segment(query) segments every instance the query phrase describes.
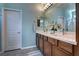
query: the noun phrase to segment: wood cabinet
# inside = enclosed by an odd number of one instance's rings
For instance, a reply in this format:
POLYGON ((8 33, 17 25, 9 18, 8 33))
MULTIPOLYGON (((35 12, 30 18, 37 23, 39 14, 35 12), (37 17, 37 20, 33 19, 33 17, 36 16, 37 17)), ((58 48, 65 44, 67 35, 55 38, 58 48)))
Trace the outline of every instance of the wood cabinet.
POLYGON ((70 56, 72 55, 67 52, 63 50, 58 47, 54 46, 52 46, 53 50, 52 51, 53 54, 51 55, 56 56, 70 56))
POLYGON ((70 56, 74 55, 74 45, 70 44, 66 42, 60 41, 56 39, 52 38, 39 34, 37 34, 38 38, 39 39, 35 41, 38 41, 38 45, 36 45, 40 47, 38 47, 45 56, 70 56))
POLYGON ((37 33, 36 34, 36 44, 37 48, 41 49, 40 48, 40 41, 41 35, 37 33))
POLYGON ((59 47, 64 50, 72 54, 73 52, 73 45, 62 41, 59 41, 58 46, 59 47))
POLYGON ((36 45, 38 49, 39 47, 39 40, 38 42, 39 39, 38 35, 40 34, 36 33, 36 45))
POLYGON ((48 36, 48 43, 49 41, 52 45, 56 45, 57 47, 57 40, 52 38, 49 38, 48 36))
POLYGON ((43 52, 43 43, 44 45, 43 40, 43 36, 42 34, 39 40, 39 46, 41 51, 43 52))
POLYGON ((49 56, 51 56, 51 44, 48 42, 46 37, 44 37, 44 55, 49 56))

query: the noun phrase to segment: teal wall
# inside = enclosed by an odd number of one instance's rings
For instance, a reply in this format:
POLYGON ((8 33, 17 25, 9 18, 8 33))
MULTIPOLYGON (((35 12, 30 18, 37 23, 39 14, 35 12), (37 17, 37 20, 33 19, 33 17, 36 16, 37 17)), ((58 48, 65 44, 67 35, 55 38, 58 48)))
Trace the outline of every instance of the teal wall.
POLYGON ((35 4, 30 4, 32 3, 27 4, 29 3, 23 4, 25 3, 21 4, 23 3, 6 3, 5 5, 4 3, 4 8, 7 8, 18 9, 22 10, 22 47, 27 47, 36 45, 35 44, 35 32, 33 28, 33 27, 34 22, 32 21, 36 20, 36 17, 39 13, 37 9, 34 8, 36 8, 35 4))
POLYGON ((1 25, 2 27, 1 23, 2 19, 2 15, 1 12, 2 14, 1 8, 4 6, 2 5, 4 4, 0 3, 0 50, 1 48, 1 25))
POLYGON ((35 20, 35 16, 36 16, 38 12, 35 10, 34 4, 5 4, 5 8, 9 8, 20 9, 22 10, 22 47, 27 47, 35 45, 35 33, 33 29, 33 21, 35 20))

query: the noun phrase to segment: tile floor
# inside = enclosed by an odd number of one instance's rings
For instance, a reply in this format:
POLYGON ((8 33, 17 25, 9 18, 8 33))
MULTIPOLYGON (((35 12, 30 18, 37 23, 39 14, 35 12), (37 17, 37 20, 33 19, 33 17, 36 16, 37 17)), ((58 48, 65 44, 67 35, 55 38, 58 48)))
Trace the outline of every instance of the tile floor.
POLYGON ((40 53, 40 49, 39 51, 36 47, 34 48, 32 48, 20 50, 21 49, 11 51, 7 51, 1 54, 0 55, 1 56, 43 56, 41 52, 40 53))

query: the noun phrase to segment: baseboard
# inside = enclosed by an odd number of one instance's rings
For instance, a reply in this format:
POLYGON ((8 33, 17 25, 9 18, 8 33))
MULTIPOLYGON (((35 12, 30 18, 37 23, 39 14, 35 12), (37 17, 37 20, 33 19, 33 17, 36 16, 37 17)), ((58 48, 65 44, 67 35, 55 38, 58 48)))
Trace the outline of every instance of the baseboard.
POLYGON ((36 47, 36 45, 32 46, 30 46, 21 48, 21 49, 25 49, 32 48, 36 47))

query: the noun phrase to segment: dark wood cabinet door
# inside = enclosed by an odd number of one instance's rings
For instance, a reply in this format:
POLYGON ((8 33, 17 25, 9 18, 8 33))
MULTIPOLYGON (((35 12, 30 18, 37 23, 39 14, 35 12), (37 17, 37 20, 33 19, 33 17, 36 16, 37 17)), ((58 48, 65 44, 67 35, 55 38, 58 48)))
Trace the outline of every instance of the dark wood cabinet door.
POLYGON ((74 54, 75 56, 79 56, 79 44, 75 46, 74 47, 74 54))
POLYGON ((73 45, 62 41, 59 41, 58 47, 59 47, 68 52, 72 54, 73 54, 73 45))
POLYGON ((43 39, 41 37, 39 40, 39 46, 41 51, 43 52, 43 39))
POLYGON ((38 39, 39 41, 38 35, 36 32, 36 45, 38 49, 39 47, 39 42, 38 39))
POLYGON ((41 35, 37 33, 36 34, 36 44, 37 48, 41 48, 39 46, 40 41, 39 40, 41 35))
POLYGON ((71 56, 73 54, 70 54, 67 52, 63 50, 62 50, 56 46, 52 46, 53 50, 52 51, 52 55, 55 56, 71 56))
POLYGON ((44 55, 49 56, 51 56, 51 45, 48 41, 44 40, 44 55))

